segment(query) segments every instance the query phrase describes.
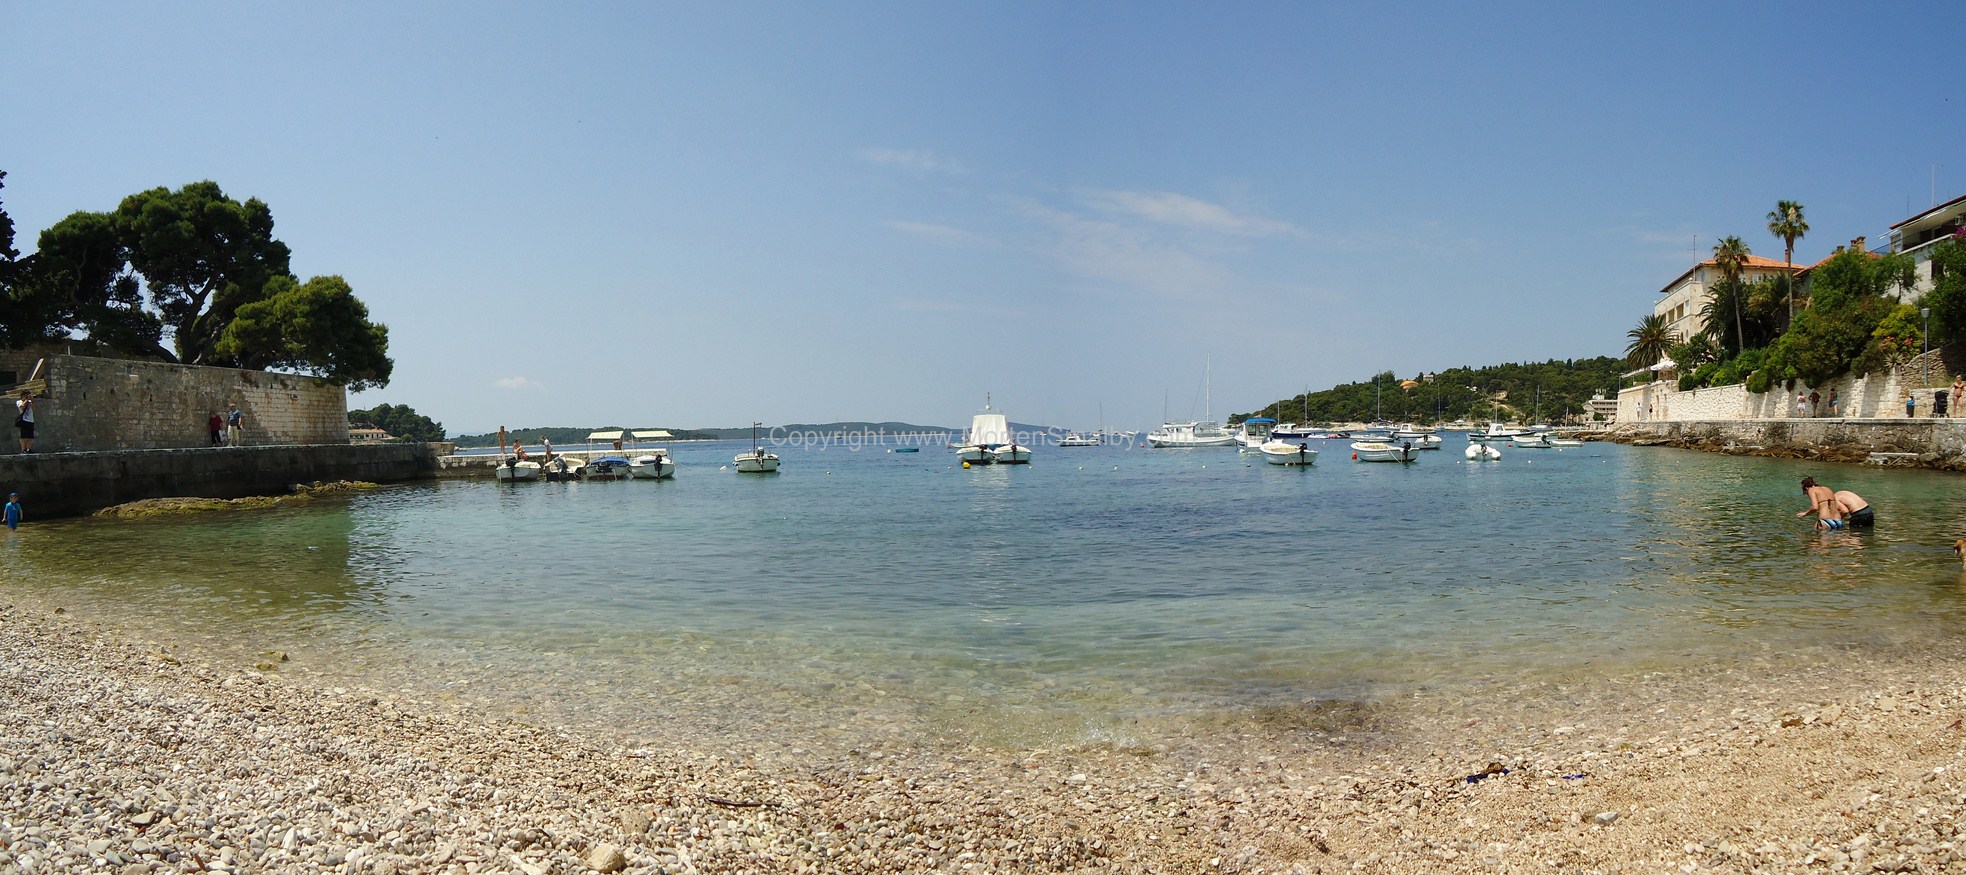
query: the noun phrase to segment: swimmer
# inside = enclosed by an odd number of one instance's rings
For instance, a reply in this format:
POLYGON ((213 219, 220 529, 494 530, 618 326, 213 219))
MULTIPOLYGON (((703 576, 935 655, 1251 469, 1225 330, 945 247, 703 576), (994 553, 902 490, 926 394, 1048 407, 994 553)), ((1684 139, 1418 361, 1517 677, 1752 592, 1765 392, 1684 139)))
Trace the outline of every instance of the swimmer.
POLYGON ((1810 507, 1796 514, 1798 518, 1814 513, 1818 516, 1818 525, 1826 529, 1842 528, 1842 515, 1841 508, 1832 490, 1819 485, 1810 477, 1806 477, 1801 480, 1801 487, 1810 501, 1810 507))

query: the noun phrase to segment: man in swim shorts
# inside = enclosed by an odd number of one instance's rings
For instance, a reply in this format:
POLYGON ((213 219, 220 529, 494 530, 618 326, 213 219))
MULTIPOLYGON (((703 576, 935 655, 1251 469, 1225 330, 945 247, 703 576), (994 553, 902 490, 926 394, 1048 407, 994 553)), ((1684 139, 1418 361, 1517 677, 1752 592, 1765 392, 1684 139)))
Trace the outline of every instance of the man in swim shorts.
POLYGON ((1842 516, 1844 527, 1850 528, 1874 526, 1874 511, 1865 499, 1853 492, 1843 490, 1834 492, 1834 497, 1842 516))

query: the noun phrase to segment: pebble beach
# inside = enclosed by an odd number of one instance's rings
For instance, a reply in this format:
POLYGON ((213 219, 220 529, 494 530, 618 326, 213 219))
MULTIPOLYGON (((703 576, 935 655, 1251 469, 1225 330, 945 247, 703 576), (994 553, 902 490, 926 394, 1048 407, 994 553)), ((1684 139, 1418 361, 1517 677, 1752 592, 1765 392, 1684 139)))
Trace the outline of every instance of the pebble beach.
POLYGON ((653 873, 828 872, 1933 872, 1966 870, 1956 825, 1966 803, 1966 653, 1945 644, 1904 651, 1836 653, 1524 688, 1509 696, 1405 701, 1257 713, 1154 746, 1005 750, 931 741, 811 750, 697 736, 617 738, 603 727, 555 726, 396 693, 315 684, 258 666, 234 665, 59 612, 59 606, 13 604, 0 611, 0 870, 28 872, 653 873))

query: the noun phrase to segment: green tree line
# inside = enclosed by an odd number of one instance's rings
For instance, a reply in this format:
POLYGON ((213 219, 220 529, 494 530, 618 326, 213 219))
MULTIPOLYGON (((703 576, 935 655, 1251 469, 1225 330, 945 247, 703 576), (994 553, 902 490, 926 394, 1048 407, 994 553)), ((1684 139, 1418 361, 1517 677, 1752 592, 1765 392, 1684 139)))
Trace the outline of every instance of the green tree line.
POLYGON ((387 353, 387 327, 372 321, 344 278, 331 275, 302 280, 290 272, 290 248, 274 237, 271 209, 256 197, 242 202, 227 196, 215 182, 201 180, 174 190, 160 187, 127 196, 112 211, 76 211, 39 234, 37 251, 23 256, 16 247, 14 222, 0 209, 0 335, 0 346, 19 348, 46 341, 86 341, 98 354, 235 368, 284 370, 317 375, 357 390, 387 385, 393 365, 387 353))
POLYGON ((1615 395, 1623 363, 1620 359, 1604 356, 1594 358, 1453 368, 1403 379, 1388 370, 1367 381, 1339 385, 1332 388, 1280 400, 1261 409, 1231 417, 1233 423, 1254 416, 1266 416, 1287 422, 1368 422, 1377 419, 1428 424, 1458 420, 1476 421, 1556 420, 1589 416, 1585 402, 1597 394, 1615 395))
POLYGON ((432 442, 446 440, 443 424, 418 413, 408 405, 381 404, 373 408, 365 410, 349 410, 348 416, 351 426, 363 426, 381 429, 393 437, 408 441, 432 442))

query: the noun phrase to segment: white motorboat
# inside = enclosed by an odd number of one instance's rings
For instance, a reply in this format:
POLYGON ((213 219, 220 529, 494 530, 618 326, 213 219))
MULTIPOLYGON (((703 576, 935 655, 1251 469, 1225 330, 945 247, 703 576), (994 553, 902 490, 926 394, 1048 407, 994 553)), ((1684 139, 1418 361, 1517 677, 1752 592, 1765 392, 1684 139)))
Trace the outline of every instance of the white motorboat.
POLYGON ((1553 448, 1549 435, 1542 433, 1520 435, 1512 439, 1511 444, 1519 449, 1553 448))
POLYGON ((1266 417, 1253 417, 1243 421, 1236 435, 1236 442, 1245 449, 1258 449, 1270 440, 1276 420, 1266 417))
POLYGON ((1294 442, 1275 440, 1266 442, 1258 448, 1267 463, 1278 465, 1289 466, 1313 466, 1319 451, 1309 447, 1307 439, 1294 442))
POLYGON ((629 474, 636 479, 672 479, 677 470, 677 465, 669 456, 667 450, 658 448, 638 456, 629 462, 629 474))
POLYGON ((1020 445, 1013 441, 1010 443, 998 446, 991 450, 992 461, 996 464, 1029 464, 1031 457, 1031 451, 1029 447, 1020 445))
POLYGON ((1271 438, 1277 440, 1293 440, 1316 439, 1324 435, 1324 430, 1315 428, 1308 424, 1300 425, 1293 423, 1282 423, 1273 427, 1270 433, 1271 438))
POLYGON ((1570 438, 1561 438, 1552 436, 1547 438, 1550 445, 1555 448, 1580 447, 1585 443, 1583 440, 1570 438))
POLYGON ((1483 431, 1470 431, 1467 436, 1470 442, 1508 441, 1532 433, 1524 429, 1511 428, 1500 422, 1490 422, 1483 431))
POLYGON ((1418 450, 1439 450, 1443 441, 1435 429, 1411 425, 1405 425, 1393 429, 1389 438, 1389 442, 1410 443, 1418 450))
POLYGON ((1211 421, 1192 421, 1183 423, 1166 423, 1159 429, 1149 432, 1147 439, 1150 446, 1158 448, 1180 448, 1233 446, 1237 444, 1236 435, 1223 428, 1219 423, 1211 421))
POLYGON ((1062 447, 1090 447, 1103 445, 1103 437, 1102 433, 1087 434, 1071 432, 1058 439, 1057 446, 1062 447))
POLYGON ((778 455, 762 450, 758 444, 757 432, 762 423, 754 422, 752 428, 752 447, 748 452, 737 454, 734 459, 734 469, 740 473, 773 473, 777 471, 781 461, 778 455))
POLYGON ((1411 445, 1397 444, 1375 441, 1355 442, 1350 445, 1356 460, 1363 462, 1389 462, 1410 463, 1416 460, 1419 450, 1411 445))
POLYGON ((495 477, 498 482, 527 482, 539 480, 541 472, 541 466, 539 462, 528 460, 521 460, 514 457, 507 457, 495 467, 495 477))
POLYGON ((1500 451, 1491 445, 1484 443, 1471 443, 1466 449, 1464 455, 1469 461, 1499 461, 1502 455, 1500 451))

